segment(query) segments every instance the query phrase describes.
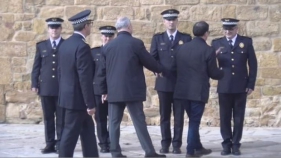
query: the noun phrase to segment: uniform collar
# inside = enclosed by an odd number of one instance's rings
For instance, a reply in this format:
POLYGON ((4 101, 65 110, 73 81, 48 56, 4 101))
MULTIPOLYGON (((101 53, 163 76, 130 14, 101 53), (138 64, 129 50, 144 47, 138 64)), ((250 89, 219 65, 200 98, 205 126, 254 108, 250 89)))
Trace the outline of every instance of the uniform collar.
MULTIPOLYGON (((232 41, 232 42, 233 47, 237 38, 237 34, 231 39, 232 41)), ((227 38, 226 38, 227 41, 231 40, 227 38)))
POLYGON ((78 31, 74 31, 75 34, 79 34, 80 35, 85 39, 86 39, 84 35, 80 32, 78 31))
POLYGON ((58 39, 54 40, 50 38, 51 45, 53 46, 53 41, 57 42, 56 43, 56 47, 57 46, 61 39, 61 35, 58 39))
POLYGON ((173 35, 173 37, 174 41, 177 33, 177 29, 173 34, 170 34, 167 30, 166 32, 170 40, 170 36, 173 35))

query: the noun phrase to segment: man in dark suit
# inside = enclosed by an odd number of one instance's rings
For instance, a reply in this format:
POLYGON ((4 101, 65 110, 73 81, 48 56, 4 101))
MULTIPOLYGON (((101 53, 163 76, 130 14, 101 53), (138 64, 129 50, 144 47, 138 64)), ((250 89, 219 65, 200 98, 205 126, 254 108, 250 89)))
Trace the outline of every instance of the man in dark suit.
POLYGON ((173 94, 176 81, 176 71, 174 66, 174 57, 177 51, 176 51, 181 44, 191 41, 191 35, 183 33, 177 30, 178 21, 178 17, 179 11, 174 9, 169 9, 162 12, 161 14, 163 17, 164 24, 167 30, 161 33, 155 34, 152 39, 150 51, 151 55, 163 66, 170 71, 171 75, 162 77, 161 74, 157 74, 155 86, 155 90, 157 90, 158 95, 159 99, 160 113, 160 123, 162 140, 161 141, 161 145, 162 147, 160 151, 162 153, 169 153, 169 148, 172 142, 173 149, 173 153, 177 154, 181 154, 182 136, 184 116, 184 107, 175 104, 173 98, 173 94), (171 120, 171 111, 173 111, 174 119, 174 135, 172 139, 171 132, 170 122, 171 120))
POLYGON ((99 156, 97 147, 94 122, 92 116, 95 112, 95 102, 93 88, 93 72, 94 70, 90 46, 85 41, 86 36, 90 35, 92 22, 89 18, 91 11, 89 10, 85 10, 68 19, 73 24, 74 34, 64 41, 59 50, 61 52, 59 56, 59 81, 60 85, 59 98, 59 104, 65 112, 64 121, 64 125, 59 152, 59 157, 73 157, 74 150, 80 134, 83 157, 97 157, 99 156))
POLYGON ((102 97, 100 97, 104 94, 107 94, 107 89, 106 84, 105 84, 101 82, 105 82, 105 76, 103 75, 105 72, 105 62, 102 57, 101 53, 103 46, 113 39, 116 31, 116 28, 113 26, 103 26, 99 28, 99 29, 101 33, 102 46, 96 47, 91 50, 92 55, 95 69, 94 70, 94 79, 93 83, 95 98, 96 104, 96 108, 95 119, 97 126, 97 133, 99 141, 99 145, 101 149, 100 152, 104 153, 108 153, 109 151, 109 133, 107 127, 108 105, 108 101, 102 102, 102 97))
POLYGON ((212 152, 210 149, 205 149, 202 145, 200 140, 199 129, 201 119, 204 111, 205 105, 208 101, 210 84, 209 82, 210 78, 217 80, 223 78, 223 71, 220 71, 218 67, 217 68, 215 49, 211 48, 206 42, 209 35, 209 26, 205 21, 201 21, 194 24, 193 29, 193 33, 195 37, 191 42, 187 43, 180 47, 176 55, 176 60, 177 78, 174 95, 175 101, 178 104, 184 106, 187 114, 189 118, 189 123, 187 139, 187 152, 186 157, 198 157, 209 154, 212 152))
POLYGON ((126 16, 118 19, 115 26, 118 31, 117 37, 103 47, 103 52, 106 63, 106 69, 107 97, 109 104, 109 124, 110 146, 111 153, 113 157, 127 157, 121 153, 121 148, 119 144, 120 132, 120 125, 125 107, 127 107, 133 122, 138 137, 141 145, 145 153, 145 157, 167 157, 164 155, 159 155, 156 153, 149 134, 146 125, 142 102, 146 100, 146 86, 143 66, 152 71, 159 73, 163 71, 162 66, 155 61, 154 57, 150 56, 145 47, 143 42, 139 39, 132 37, 132 26, 130 21, 126 16))
POLYGON ((257 71, 257 61, 251 38, 239 35, 237 25, 239 20, 235 19, 227 18, 222 19, 225 37, 218 38, 212 41, 212 45, 217 51, 217 56, 220 68, 224 71, 225 75, 222 79, 218 81, 217 93, 219 93, 220 121, 221 133, 223 140, 222 144, 223 150, 220 155, 227 155, 231 153, 234 155, 240 155, 240 145, 241 147, 240 141, 242 137, 244 118, 245 112, 247 95, 250 95, 254 88, 256 79, 257 71), (231 125, 232 113, 233 115, 234 128, 232 133, 231 125), (249 68, 248 70, 247 65, 249 68))
POLYGON ((34 63, 31 75, 32 85, 32 91, 40 95, 44 118, 45 134, 46 147, 40 151, 44 154, 56 152, 58 149, 61 136, 62 124, 62 109, 58 105, 58 85, 57 66, 58 56, 59 52, 57 51, 64 39, 62 39, 61 34, 62 29, 61 25, 64 20, 60 18, 50 18, 46 20, 48 25, 48 29, 49 39, 41 41, 36 44, 36 52, 35 56, 34 63), (57 140, 55 140, 55 135, 57 135, 57 140))

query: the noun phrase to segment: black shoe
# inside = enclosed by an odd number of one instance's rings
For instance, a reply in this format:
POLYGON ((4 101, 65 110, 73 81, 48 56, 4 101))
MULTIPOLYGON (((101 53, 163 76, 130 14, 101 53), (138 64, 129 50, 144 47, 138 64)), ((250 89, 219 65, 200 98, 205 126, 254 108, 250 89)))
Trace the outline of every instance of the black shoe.
POLYGON ((238 156, 236 155, 241 155, 241 152, 239 148, 233 148, 232 150, 232 154, 238 156))
POLYGON ((187 153, 185 157, 187 158, 192 157, 201 157, 203 155, 193 154, 189 154, 187 153))
POLYGON ((154 154, 146 155, 144 156, 147 157, 166 157, 166 155, 162 155, 155 153, 154 154))
POLYGON ((47 145, 43 150, 42 148, 41 153, 44 154, 52 153, 56 153, 55 147, 53 146, 47 145))
POLYGON ((126 158, 127 156, 126 155, 118 154, 119 155, 111 156, 115 158, 120 158, 121 157, 126 158))
POLYGON ((160 151, 160 153, 169 153, 169 149, 167 148, 161 148, 160 151))
POLYGON ((102 153, 109 153, 111 151, 107 148, 101 148, 100 151, 102 153))
POLYGON ((222 156, 227 155, 231 154, 231 148, 223 148, 222 152, 221 150, 221 155, 224 155, 222 156))
POLYGON ((181 154, 181 149, 179 148, 173 148, 173 151, 171 151, 175 154, 181 154))
POLYGON ((212 151, 211 149, 205 149, 204 147, 198 150, 195 150, 195 154, 198 155, 208 155, 213 152, 212 151))

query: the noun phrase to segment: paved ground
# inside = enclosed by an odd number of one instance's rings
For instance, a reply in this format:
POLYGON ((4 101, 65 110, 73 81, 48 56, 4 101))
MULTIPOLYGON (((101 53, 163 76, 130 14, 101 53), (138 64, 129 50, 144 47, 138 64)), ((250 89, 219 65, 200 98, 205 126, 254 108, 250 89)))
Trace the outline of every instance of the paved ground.
MULTIPOLYGON (((245 128, 243 137, 241 150, 243 155, 239 156, 220 156, 221 144, 220 146, 221 138, 219 132, 219 128, 213 127, 203 127, 200 131, 201 135, 201 139, 204 146, 213 150, 213 153, 205 157, 213 158, 218 157, 258 157, 262 158, 281 157, 281 128, 245 128)), ((44 155, 40 153, 40 149, 44 147, 44 134, 43 125, 32 125, 0 124, 0 157, 57 157, 57 154, 46 154, 44 155)), ((121 129, 121 146, 123 150, 123 154, 127 155, 129 157, 143 157, 144 153, 141 148, 133 127, 131 126, 123 126, 121 129)), ((155 147, 158 152, 160 148, 160 127, 156 126, 150 126, 148 129, 153 141, 155 147)), ((167 157, 185 157, 186 137, 187 129, 184 129, 184 134, 183 139, 184 143, 182 149, 183 153, 179 155, 167 154, 167 157)), ((78 142, 75 152, 75 157, 82 157, 81 150, 80 142, 78 142)), ((100 154, 100 157, 111 157, 111 154, 100 154)))

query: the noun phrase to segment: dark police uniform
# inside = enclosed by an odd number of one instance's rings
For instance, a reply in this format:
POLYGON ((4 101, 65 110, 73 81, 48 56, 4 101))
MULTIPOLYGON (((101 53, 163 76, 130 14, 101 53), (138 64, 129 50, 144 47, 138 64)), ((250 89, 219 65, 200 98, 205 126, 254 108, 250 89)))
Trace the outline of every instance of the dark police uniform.
MULTIPOLYGON (((74 32, 74 34, 64 41, 59 50, 61 52, 59 56, 59 81, 60 85, 59 98, 59 105, 64 109, 65 113, 64 120, 64 124, 60 146, 59 153, 59 157, 73 157, 75 147, 80 135, 83 157, 99 157, 97 146, 95 134, 95 126, 92 117, 88 114, 87 109, 92 109, 96 107, 95 102, 93 88, 93 72, 94 70, 90 47, 85 41, 84 35, 79 32, 74 32)), ((88 23, 88 17, 92 11, 89 10, 85 10, 68 19, 72 22, 73 25, 84 23, 82 24, 88 23)))
MULTIPOLYGON (((33 67, 31 75, 32 84, 32 88, 38 89, 38 94, 40 95, 43 112, 44 117, 45 135, 46 147, 42 151, 42 153, 46 153, 55 152, 55 144, 56 146, 56 150, 58 149, 59 143, 61 137, 62 123, 62 109, 58 105, 58 93, 59 89, 57 72, 58 62, 58 56, 59 52, 57 51, 64 39, 60 38, 56 40, 49 39, 36 43, 36 53, 33 67), (57 140, 55 140, 55 132, 57 136, 57 140)), ((63 19, 57 18, 50 18, 46 20, 48 27, 52 28, 54 27, 56 28, 61 27, 61 23, 63 22, 63 19)))
MULTIPOLYGON (((108 102, 106 100, 103 104, 100 97, 104 94, 107 94, 107 88, 105 81, 105 76, 102 74, 105 74, 105 61, 101 54, 102 46, 100 47, 96 47, 91 50, 92 55, 95 69, 94 70, 94 79, 93 83, 96 106, 96 109, 95 118, 97 126, 97 133, 99 141, 99 145, 101 149, 100 152, 104 153, 109 152, 109 133, 107 127, 108 106, 108 102)), ((116 28, 112 26, 103 26, 99 28, 99 29, 102 35, 108 37, 112 37, 116 31, 116 28)))
MULTIPOLYGON (((234 45, 230 45, 228 40, 225 36, 220 38, 212 40, 212 45, 216 50, 220 47, 224 47, 217 55, 218 60, 220 69, 224 70, 224 77, 220 80, 218 82, 217 92, 219 93, 220 117, 221 134, 223 139, 222 145, 224 149, 221 154, 226 155, 231 153, 231 147, 233 155, 240 155, 240 141, 242 137, 244 119, 246 104, 247 94, 246 89, 248 88, 254 90, 257 72, 257 61, 251 38, 243 36, 237 35, 234 45), (232 112, 233 114, 234 128, 232 133, 231 126, 232 112)), ((222 19, 224 28, 225 30, 230 29, 235 26, 239 20, 227 18, 222 19)))
MULTIPOLYGON (((168 36, 167 32, 158 33, 153 36, 150 51, 151 55, 163 66, 170 71, 170 75, 162 77, 157 76, 155 85, 155 89, 158 93, 160 108, 160 117, 161 115, 160 122, 162 139, 161 142, 162 148, 159 152, 166 153, 170 151, 168 151, 171 141, 174 149, 174 152, 178 151, 182 144, 183 119, 184 115, 184 107, 180 105, 178 106, 174 104, 173 95, 174 90, 176 81, 176 70, 174 66, 174 62, 175 62, 174 58, 176 51, 181 44, 191 41, 191 35, 187 34, 177 31, 175 38, 171 41, 169 36, 168 36), (171 136, 170 121, 171 113, 173 107, 174 123, 174 134, 173 141, 171 136)), ((178 17, 179 11, 174 9, 170 9, 162 12, 163 18, 170 20, 174 20, 178 17)))

